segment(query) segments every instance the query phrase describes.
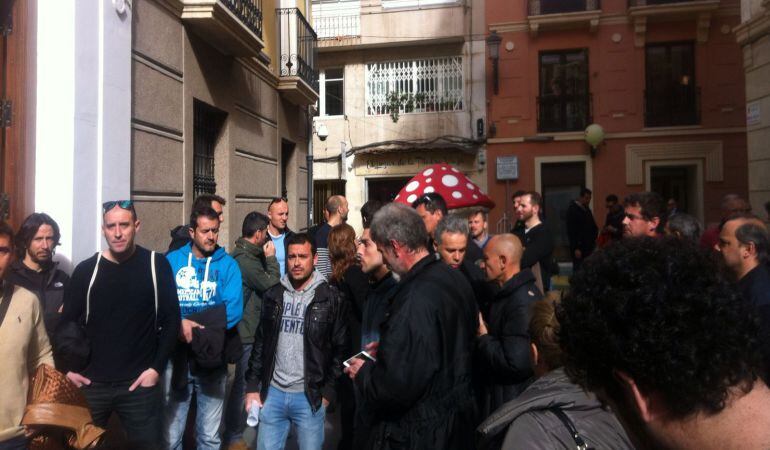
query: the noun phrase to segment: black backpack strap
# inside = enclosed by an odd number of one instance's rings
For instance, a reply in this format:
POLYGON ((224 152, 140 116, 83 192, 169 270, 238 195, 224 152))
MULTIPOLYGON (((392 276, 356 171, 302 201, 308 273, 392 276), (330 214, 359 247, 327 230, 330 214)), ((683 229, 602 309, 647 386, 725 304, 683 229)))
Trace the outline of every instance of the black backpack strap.
POLYGON ((576 445, 577 450, 591 450, 582 438, 570 418, 565 414, 561 408, 557 407, 553 407, 548 409, 550 411, 561 421, 568 430, 574 441, 576 445))
POLYGON ((2 299, 0 299, 0 327, 2 324, 9 308, 12 296, 14 291, 14 285, 8 281, 4 281, 2 289, 2 299))

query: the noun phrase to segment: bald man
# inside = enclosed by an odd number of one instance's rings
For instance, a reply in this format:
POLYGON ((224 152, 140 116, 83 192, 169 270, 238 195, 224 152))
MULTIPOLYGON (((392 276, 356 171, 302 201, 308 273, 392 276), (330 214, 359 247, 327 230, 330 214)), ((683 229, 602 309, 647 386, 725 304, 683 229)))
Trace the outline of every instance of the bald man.
POLYGON ((533 374, 529 353, 530 339, 528 328, 530 317, 530 306, 533 302, 542 298, 542 294, 536 286, 534 274, 528 269, 520 269, 523 250, 521 241, 514 234, 504 234, 491 237, 484 250, 483 265, 487 280, 499 286, 497 293, 480 314, 478 336, 476 344, 477 360, 482 366, 478 371, 483 377, 479 391, 479 406, 482 418, 486 417, 504 403, 518 396, 526 387, 533 374))

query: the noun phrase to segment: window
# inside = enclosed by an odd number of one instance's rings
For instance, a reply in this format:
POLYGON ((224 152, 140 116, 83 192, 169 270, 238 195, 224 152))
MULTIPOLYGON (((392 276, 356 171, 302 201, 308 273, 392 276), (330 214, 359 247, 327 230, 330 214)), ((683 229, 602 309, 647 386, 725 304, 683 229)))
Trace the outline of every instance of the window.
POLYGON ((323 0, 325 1, 314 0, 312 7, 312 11, 313 27, 317 34, 318 40, 327 39, 336 39, 350 37, 360 36, 360 19, 361 7, 360 0, 323 0))
POLYGON ((444 57, 428 59, 374 63, 367 64, 366 77, 366 89, 367 115, 389 114, 393 99, 397 97, 404 100, 397 102, 400 113, 442 111, 461 111, 463 107, 464 88, 463 77, 463 57, 444 57))
POLYGON ((320 76, 320 84, 318 116, 337 116, 344 115, 344 68, 335 68, 321 71, 320 76))
POLYGON ((591 121, 591 97, 589 92, 588 75, 588 52, 584 49, 553 52, 540 52, 540 68, 538 106, 538 132, 582 131, 591 121))
POLYGON ((651 44, 646 47, 646 54, 645 125, 649 127, 694 125, 700 123, 699 110, 699 90, 696 85, 695 78, 694 46, 692 42, 674 43, 651 44))
POLYGON ((198 100, 194 100, 194 142, 193 173, 193 192, 195 197, 205 193, 216 193, 215 168, 215 150, 219 135, 226 118, 226 113, 198 100))

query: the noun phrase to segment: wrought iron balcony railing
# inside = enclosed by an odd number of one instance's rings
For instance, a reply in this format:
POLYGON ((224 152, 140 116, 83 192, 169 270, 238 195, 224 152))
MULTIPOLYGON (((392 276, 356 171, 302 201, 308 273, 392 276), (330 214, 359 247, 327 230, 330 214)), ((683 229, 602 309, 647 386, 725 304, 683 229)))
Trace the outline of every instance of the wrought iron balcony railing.
POLYGON ((538 123, 537 122, 538 132, 554 132, 583 131, 592 121, 592 95, 589 93, 566 95, 546 95, 537 97, 538 123))
POLYGON ((226 7, 248 28, 253 32, 261 39, 263 35, 262 18, 263 20, 262 9, 262 0, 221 0, 226 7))
POLYGON ((307 83, 314 91, 318 93, 318 72, 316 68, 317 50, 317 35, 298 8, 278 8, 277 17, 280 39, 280 77, 287 77, 297 76, 307 83))
POLYGON ((595 11, 600 9, 600 0, 529 0, 528 5, 528 15, 533 16, 579 12, 590 11, 595 11))
POLYGON ((701 122, 700 109, 700 87, 674 85, 644 91, 644 104, 645 126, 650 127, 696 125, 701 122))
POLYGON ((628 7, 635 7, 652 6, 672 4, 681 3, 691 3, 699 0, 628 0, 628 7))
POLYGON ((345 14, 319 17, 313 17, 313 22, 314 28, 317 33, 319 39, 332 39, 350 37, 356 37, 360 36, 360 14, 345 14))

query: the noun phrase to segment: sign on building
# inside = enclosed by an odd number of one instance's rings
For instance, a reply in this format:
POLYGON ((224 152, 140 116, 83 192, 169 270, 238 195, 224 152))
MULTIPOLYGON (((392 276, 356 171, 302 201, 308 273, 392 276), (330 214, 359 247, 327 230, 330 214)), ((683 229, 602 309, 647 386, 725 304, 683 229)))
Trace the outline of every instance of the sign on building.
POLYGON ((518 156, 498 156, 496 159, 496 176, 498 181, 509 180, 517 180, 519 176, 518 156))
POLYGON ((759 101, 755 101, 747 104, 746 109, 747 126, 757 125, 761 123, 761 109, 759 101))

